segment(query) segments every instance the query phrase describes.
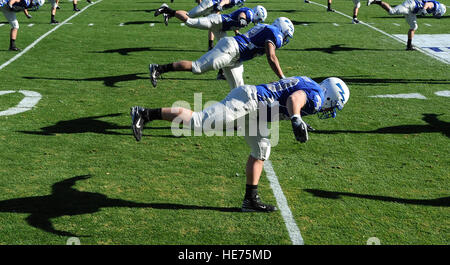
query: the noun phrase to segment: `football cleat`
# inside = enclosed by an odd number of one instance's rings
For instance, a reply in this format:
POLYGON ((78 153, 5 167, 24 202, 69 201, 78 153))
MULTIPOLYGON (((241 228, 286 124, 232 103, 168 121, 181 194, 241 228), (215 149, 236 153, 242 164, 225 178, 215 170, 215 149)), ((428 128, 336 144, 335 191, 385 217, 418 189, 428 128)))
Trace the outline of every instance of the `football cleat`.
POLYGON ((143 108, 138 106, 133 106, 130 111, 130 115, 132 120, 132 126, 133 134, 136 140, 136 141, 140 141, 142 137, 142 133, 144 125, 144 120, 141 113, 144 109, 143 108))
POLYGON ((79 12, 81 10, 77 8, 74 8, 73 11, 75 12, 79 12))
POLYGON ((157 86, 157 78, 161 76, 160 72, 156 69, 160 66, 157 64, 150 64, 149 66, 150 80, 154 88, 155 87, 157 86))
POLYGON ((331 8, 327 8, 327 12, 335 12, 335 10, 331 8))
POLYGON ((87 3, 91 4, 93 2, 91 0, 87 0, 87 3))
POLYGON ((11 47, 10 46, 9 51, 20 51, 20 49, 16 47, 11 47))
POLYGON ((358 24, 360 22, 357 18, 353 18, 352 20, 352 24, 358 24))
POLYGON ((222 70, 219 70, 219 71, 216 78, 218 80, 226 80, 226 79, 225 75, 224 75, 222 70))
POLYGON ((55 20, 51 20, 50 24, 59 24, 59 22, 55 20))
POLYGON ((413 46, 407 46, 406 50, 409 51, 414 51, 417 49, 413 46))
POLYGON ((304 0, 305 3, 310 3, 310 1, 308 0, 304 0))
POLYGON ((165 25, 168 26, 169 16, 168 14, 163 14, 164 22, 165 25))
POLYGON ((257 197, 251 199, 245 198, 243 201, 241 211, 244 212, 272 212, 277 210, 278 209, 274 206, 267 204, 263 203, 258 195, 255 196, 257 197))
POLYGON ((163 3, 157 10, 156 8, 154 15, 155 17, 160 15, 161 14, 165 13, 165 11, 169 6, 165 3, 163 3))

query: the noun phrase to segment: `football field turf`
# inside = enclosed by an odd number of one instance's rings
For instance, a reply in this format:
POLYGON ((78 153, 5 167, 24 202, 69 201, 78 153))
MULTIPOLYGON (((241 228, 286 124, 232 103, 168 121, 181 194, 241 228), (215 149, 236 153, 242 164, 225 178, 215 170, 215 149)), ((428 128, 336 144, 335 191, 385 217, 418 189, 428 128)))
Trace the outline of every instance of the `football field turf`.
MULTIPOLYGON (((351 19, 336 12, 326 12, 325 1, 306 4, 302 1, 248 0, 246 6, 264 5, 268 12, 267 24, 281 16, 289 17, 295 25, 294 39, 276 52, 286 76, 303 75, 319 81, 331 76, 341 77, 350 88, 351 98, 335 119, 321 120, 314 116, 304 118, 315 130, 306 144, 296 143, 289 121, 280 121, 280 141, 272 150, 270 160, 294 221, 287 224, 280 211, 272 213, 241 213, 240 208, 245 190, 245 163, 250 150, 242 137, 174 137, 168 122, 153 122, 145 127, 142 142, 136 142, 131 131, 130 106, 161 107, 182 100, 194 107, 194 93, 201 93, 203 103, 222 100, 229 91, 228 82, 215 80, 217 72, 213 71, 200 75, 184 72, 165 73, 155 89, 148 80, 148 64, 197 59, 207 51, 207 32, 186 27, 173 17, 166 28, 161 17, 154 17, 153 12, 163 2, 155 0, 120 1, 116 0, 98 1, 73 17, 72 2, 62 0, 56 18, 62 23, 57 27, 50 24, 50 7, 47 3, 28 20, 19 12, 20 28, 16 45, 23 50, 49 31, 53 31, 11 62, 16 53, 7 50, 9 29, 4 17, 0 17, 0 42, 0 113, 17 105, 28 91, 37 92, 28 99, 38 101, 32 108, 16 115, 0 115, 0 244, 65 244, 69 237, 78 236, 82 244, 241 244, 288 245, 294 243, 288 227, 298 227, 305 244, 365 244, 370 237, 377 237, 382 244, 450 244, 450 161, 449 157, 450 117, 449 108, 450 70, 449 63, 419 51, 405 51, 405 45, 394 36, 407 34, 408 25, 402 16, 390 16, 378 6, 368 6, 363 1, 358 19, 369 24, 351 24, 351 19)), ((244 63, 246 84, 261 84, 277 80, 264 55, 244 63)), ((421 34, 450 34, 448 13, 440 19, 420 18, 416 38, 421 34)), ((264 202, 277 205, 277 198, 264 171, 258 188, 264 202)), ((349 0, 333 0, 333 9, 352 16, 353 2, 349 0)), ((190 10, 195 4, 193 0, 175 0, 170 6, 176 9, 190 10)), ((448 55, 450 46, 436 48, 448 55)), ((79 1, 80 9, 89 5, 85 1, 79 1)))

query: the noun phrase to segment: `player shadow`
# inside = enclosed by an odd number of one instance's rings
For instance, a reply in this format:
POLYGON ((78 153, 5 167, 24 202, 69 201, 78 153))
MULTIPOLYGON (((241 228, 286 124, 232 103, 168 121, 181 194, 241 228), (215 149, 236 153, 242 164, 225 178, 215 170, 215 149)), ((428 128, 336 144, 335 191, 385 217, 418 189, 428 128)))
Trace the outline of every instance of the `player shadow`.
POLYGON ((322 22, 305 21, 300 21, 292 20, 291 22, 295 25, 313 24, 322 23, 322 22))
MULTIPOLYGON (((277 10, 273 9, 267 9, 268 14, 269 13, 274 12, 292 13, 300 12, 299 10, 287 9, 281 9, 277 10)), ((255 2, 252 2, 252 4, 255 4, 255 2)))
POLYGON ((388 51, 385 49, 371 49, 367 48, 351 47, 346 47, 342 46, 345 44, 334 44, 336 45, 332 45, 329 47, 322 47, 310 48, 302 49, 284 48, 281 50, 286 51, 308 51, 306 52, 314 51, 323 52, 329 54, 334 54, 337 52, 359 51, 388 51))
MULTIPOLYGON (((450 16, 443 16, 439 18, 436 18, 430 15, 426 16, 417 16, 417 18, 421 20, 422 19, 449 19, 450 17, 450 16)), ((404 19, 404 16, 379 16, 377 17, 372 17, 375 18, 387 19, 391 18, 404 19)))
POLYGON ((148 73, 134 73, 132 74, 128 74, 113 76, 96 77, 92 78, 64 78, 42 77, 23 77, 24 79, 33 80, 41 80, 64 81, 86 81, 95 82, 102 81, 105 86, 112 87, 119 87, 116 83, 123 82, 139 80, 149 80, 148 73), (139 75, 145 75, 144 74, 148 76, 143 77, 139 75))
POLYGON ((422 114, 423 116, 422 120, 429 124, 425 125, 404 125, 385 127, 370 131, 344 130, 316 130, 312 133, 323 134, 351 133, 364 134, 408 134, 431 133, 440 133, 450 138, 450 123, 438 119, 438 116, 443 115, 433 114, 422 114))
POLYGON ((99 212, 102 208, 106 208, 110 207, 115 208, 121 207, 126 208, 148 208, 174 210, 210 210, 224 212, 238 212, 239 208, 215 207, 162 203, 144 203, 112 198, 100 193, 81 191, 73 188, 77 181, 89 179, 91 175, 82 175, 63 180, 52 185, 52 190, 50 195, 28 197, 11 199, 0 201, 0 212, 4 212, 25 214, 29 214, 25 219, 27 223, 31 226, 56 235, 65 236, 75 236, 82 237, 86 235, 79 235, 66 231, 57 230, 52 224, 51 219, 66 216, 71 216, 89 214, 99 212))
MULTIPOLYGON (((40 128, 40 131, 17 131, 26 134, 39 135, 50 136, 54 136, 58 134, 70 134, 93 133, 108 135, 133 135, 131 132, 131 119, 130 121, 130 125, 125 126, 119 125, 115 123, 99 120, 102 118, 115 117, 123 115, 123 113, 117 113, 113 114, 94 116, 62 121, 58 122, 54 125, 49 126, 40 128), (113 130, 125 130, 125 129, 130 131, 130 133, 121 133, 113 130)), ((181 138, 184 136, 166 135, 152 135, 144 134, 144 136, 158 137, 165 138, 181 138)), ((155 129, 170 130, 172 127, 153 127, 147 126, 145 130, 157 130, 155 129)))
POLYGON ((386 196, 374 195, 362 194, 343 192, 328 191, 324 190, 314 189, 305 189, 303 190, 312 194, 316 197, 331 199, 339 199, 343 196, 358 198, 374 200, 390 202, 406 204, 421 205, 425 206, 446 207, 450 207, 450 197, 444 197, 433 199, 406 199, 386 196))
POLYGON ((164 23, 161 21, 155 21, 151 20, 153 21, 132 21, 124 22, 123 24, 124 26, 129 25, 141 25, 153 23, 157 24, 158 23, 164 23))
MULTIPOLYGON (((339 76, 345 83, 350 85, 354 84, 374 86, 378 86, 381 84, 412 84, 410 83, 419 84, 429 84, 450 85, 450 80, 448 79, 401 79, 373 78, 369 78, 362 76, 339 76)), ((329 77, 313 77, 312 79, 319 83, 329 77)))
POLYGON ((121 55, 127 56, 132 52, 153 52, 157 51, 166 52, 198 52, 205 53, 205 51, 203 50, 183 49, 179 49, 167 47, 138 47, 134 48, 128 48, 112 49, 101 51, 96 51, 91 53, 104 53, 102 54, 111 53, 117 53, 121 55))

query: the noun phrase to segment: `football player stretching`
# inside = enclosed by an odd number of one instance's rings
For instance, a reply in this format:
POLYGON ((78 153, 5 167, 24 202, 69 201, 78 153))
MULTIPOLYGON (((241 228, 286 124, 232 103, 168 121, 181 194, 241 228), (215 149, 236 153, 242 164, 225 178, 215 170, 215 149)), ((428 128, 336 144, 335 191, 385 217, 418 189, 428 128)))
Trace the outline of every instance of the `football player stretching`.
POLYGON ((175 71, 190 71, 197 75, 212 70, 222 69, 231 89, 239 86, 244 85, 243 76, 243 62, 250 60, 256 56, 266 54, 267 59, 270 66, 274 72, 279 78, 283 78, 284 75, 277 57, 275 50, 287 44, 290 38, 293 38, 294 30, 294 25, 288 18, 280 17, 275 20, 272 25, 262 24, 258 24, 252 28, 247 33, 231 37, 223 37, 214 48, 209 51, 196 61, 188 61, 184 60, 163 65, 153 64, 149 64, 150 80, 153 86, 157 87, 157 79, 164 73, 175 71))
POLYGON ((270 212, 275 211, 276 207, 263 203, 258 195, 258 185, 265 160, 269 159, 271 147, 270 135, 267 122, 273 122, 282 119, 290 119, 295 139, 303 144, 309 139, 307 126, 302 119, 303 116, 319 113, 319 118, 325 118, 336 117, 336 111, 342 109, 349 99, 350 91, 342 80, 334 77, 326 79, 319 84, 307 77, 301 76, 294 77, 287 78, 268 84, 239 86, 231 91, 223 100, 199 112, 194 112, 189 109, 179 107, 165 108, 145 108, 137 106, 131 108, 132 129, 136 141, 141 141, 144 126, 154 120, 164 120, 172 122, 176 129, 182 123, 192 130, 199 132, 205 132, 227 128, 233 128, 235 120, 243 119, 245 123, 244 137, 251 150, 246 166, 246 190, 242 206, 242 211, 255 211, 270 212), (279 114, 274 118, 274 113, 279 114))
POLYGON ((446 7, 445 5, 433 0, 405 0, 402 4, 392 7, 387 3, 380 0, 368 0, 367 5, 375 4, 379 5, 384 9, 391 15, 404 15, 408 24, 409 24, 410 28, 408 32, 408 37, 406 50, 414 50, 412 42, 415 32, 418 28, 417 19, 417 15, 421 15, 432 14, 434 17, 439 18, 444 15, 446 11, 446 7))

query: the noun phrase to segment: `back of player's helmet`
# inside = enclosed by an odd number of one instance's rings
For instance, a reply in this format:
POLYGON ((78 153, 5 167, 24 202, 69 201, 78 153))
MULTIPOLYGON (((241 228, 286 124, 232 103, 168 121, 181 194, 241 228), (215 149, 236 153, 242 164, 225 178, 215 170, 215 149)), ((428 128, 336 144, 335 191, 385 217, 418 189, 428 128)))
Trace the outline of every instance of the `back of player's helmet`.
POLYGON ((325 101, 324 102, 321 110, 318 114, 321 119, 331 118, 329 117, 335 118, 337 114, 335 110, 342 110, 344 106, 347 102, 350 96, 350 92, 346 84, 340 79, 335 77, 331 77, 321 81, 320 85, 324 90, 325 101))
POLYGON ((433 16, 439 18, 443 16, 446 12, 446 8, 445 4, 443 4, 438 2, 437 1, 438 5, 436 8, 434 14, 433 12, 433 16))
POLYGON ((284 44, 286 44, 289 42, 289 38, 293 38, 294 30, 294 26, 290 19, 289 19, 285 17, 278 17, 272 24, 272 25, 278 28, 282 33, 284 37, 284 44))
POLYGON ((254 14, 253 21, 253 23, 258 24, 256 23, 261 23, 265 21, 267 17, 267 11, 263 6, 259 5, 258 5, 252 9, 254 14))

